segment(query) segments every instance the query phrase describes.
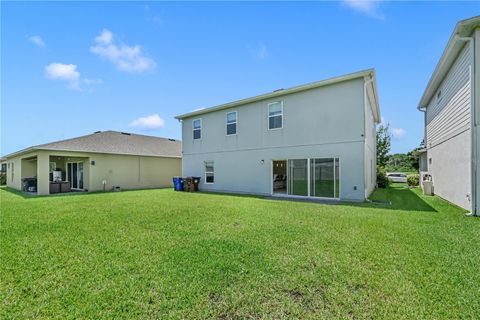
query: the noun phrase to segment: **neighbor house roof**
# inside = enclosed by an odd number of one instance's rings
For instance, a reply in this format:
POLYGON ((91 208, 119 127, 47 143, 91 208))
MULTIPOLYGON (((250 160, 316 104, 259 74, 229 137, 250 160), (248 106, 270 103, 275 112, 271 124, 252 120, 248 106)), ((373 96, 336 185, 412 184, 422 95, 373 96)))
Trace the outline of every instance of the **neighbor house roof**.
POLYGON ((33 146, 5 156, 4 158, 8 158, 32 151, 37 150, 50 150, 80 152, 101 153, 113 154, 134 155, 181 158, 181 141, 172 139, 127 133, 123 132, 109 131, 99 131, 92 134, 74 138, 33 146))
POLYGON ((480 27, 480 15, 466 20, 459 21, 456 26, 438 63, 419 102, 418 108, 425 108, 428 104, 433 96, 458 55, 462 49, 466 42, 458 38, 471 36, 476 27, 480 27))
POLYGON ((373 105, 372 107, 376 122, 380 121, 380 114, 377 90, 375 79, 375 69, 368 69, 361 71, 316 82, 306 84, 285 89, 276 90, 272 92, 224 104, 218 105, 213 107, 200 109, 184 114, 176 116, 175 118, 180 120, 194 116, 234 107, 263 100, 277 97, 321 87, 359 78, 371 78, 372 80, 369 85, 369 91, 373 93, 373 105))

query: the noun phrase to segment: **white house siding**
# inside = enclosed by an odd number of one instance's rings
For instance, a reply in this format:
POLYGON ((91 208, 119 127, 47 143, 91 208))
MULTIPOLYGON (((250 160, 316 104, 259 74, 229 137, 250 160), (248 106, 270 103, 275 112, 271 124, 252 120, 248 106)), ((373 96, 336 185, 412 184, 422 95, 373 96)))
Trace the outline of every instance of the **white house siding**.
POLYGON ((426 141, 428 164, 428 169, 433 178, 434 192, 441 197, 466 209, 471 210, 471 128, 471 75, 470 66, 471 62, 470 49, 467 44, 462 50, 439 87, 441 91, 441 100, 435 94, 427 107, 426 116, 426 141))
POLYGON ((271 160, 310 158, 327 158, 336 157, 340 158, 340 195, 341 199, 361 200, 365 198, 364 164, 365 160, 364 83, 363 77, 326 86, 242 105, 228 109, 211 112, 182 120, 183 176, 201 176, 201 190, 213 191, 270 194, 272 189, 271 160), (268 102, 283 101, 283 129, 268 130, 268 102), (237 111, 237 135, 226 137, 226 112, 237 111), (215 184, 205 184, 204 169, 204 161, 214 161, 215 184), (202 140, 192 140, 192 123, 193 119, 202 119, 202 140))
POLYGON ((475 127, 475 141, 476 145, 475 149, 476 155, 475 168, 476 173, 473 178, 476 179, 476 198, 476 214, 480 216, 480 127, 479 129, 480 121, 480 28, 477 28, 474 33, 475 39, 475 79, 475 95, 476 99, 475 104, 475 111, 476 119, 472 122, 475 127))

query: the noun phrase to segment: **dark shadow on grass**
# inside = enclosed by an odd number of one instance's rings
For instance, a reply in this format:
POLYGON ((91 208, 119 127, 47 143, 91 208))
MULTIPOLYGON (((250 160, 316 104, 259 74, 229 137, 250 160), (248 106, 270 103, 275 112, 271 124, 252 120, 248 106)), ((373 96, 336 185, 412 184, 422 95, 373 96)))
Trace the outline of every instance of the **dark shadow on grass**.
POLYGON ((359 206, 365 206, 392 210, 413 211, 420 211, 437 212, 437 210, 427 203, 423 198, 428 196, 422 196, 419 189, 413 189, 408 187, 404 184, 397 184, 391 184, 388 188, 380 189, 376 189, 369 199, 371 202, 356 204, 359 206))
POLYGON ((329 205, 340 205, 356 207, 373 208, 380 208, 386 210, 417 211, 437 212, 437 210, 428 204, 419 193, 409 188, 404 184, 394 184, 384 189, 376 189, 369 199, 369 201, 362 202, 348 201, 343 201, 323 199, 318 199, 278 197, 244 194, 231 193, 209 192, 201 192, 198 194, 207 195, 213 195, 235 197, 260 199, 282 201, 324 204, 329 205))

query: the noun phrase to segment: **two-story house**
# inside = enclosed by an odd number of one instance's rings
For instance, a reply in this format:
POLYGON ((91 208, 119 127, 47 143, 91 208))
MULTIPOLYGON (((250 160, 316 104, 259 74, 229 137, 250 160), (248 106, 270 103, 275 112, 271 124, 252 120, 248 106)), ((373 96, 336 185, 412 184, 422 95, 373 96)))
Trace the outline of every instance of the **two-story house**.
POLYGON ((480 198, 479 181, 479 146, 480 138, 478 128, 480 120, 480 107, 478 98, 480 94, 480 15, 469 19, 458 22, 434 71, 419 103, 418 108, 424 113, 425 129, 426 168, 423 168, 431 177, 435 194, 470 211, 475 215, 479 215, 480 198))
POLYGON ((183 176, 201 176, 200 189, 207 191, 242 193, 281 196, 325 198, 362 201, 374 190, 376 182, 376 125, 380 119, 380 115, 374 69, 359 72, 261 95, 176 116, 182 122, 183 176))

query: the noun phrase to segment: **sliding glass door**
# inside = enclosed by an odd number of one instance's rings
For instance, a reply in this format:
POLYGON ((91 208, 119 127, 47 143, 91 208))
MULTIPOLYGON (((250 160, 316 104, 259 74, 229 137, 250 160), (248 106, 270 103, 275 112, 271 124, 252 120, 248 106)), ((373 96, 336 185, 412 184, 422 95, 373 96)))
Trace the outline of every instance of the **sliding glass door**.
POLYGON ((84 187, 83 178, 84 174, 83 167, 83 162, 68 162, 67 165, 67 179, 70 183, 72 189, 83 189, 84 187))
POLYGON ((288 194, 293 195, 304 196, 308 196, 308 164, 307 159, 296 159, 294 160, 288 160, 289 173, 287 176, 289 183, 288 194))
POLYGON ((316 197, 339 198, 339 167, 337 158, 320 158, 318 159, 310 159, 310 181, 311 191, 310 195, 316 197))
POLYGON ((337 158, 308 158, 306 159, 296 159, 288 160, 288 173, 287 177, 288 183, 288 195, 305 196, 327 198, 340 198, 339 159, 337 158))

